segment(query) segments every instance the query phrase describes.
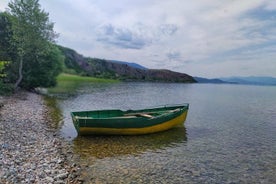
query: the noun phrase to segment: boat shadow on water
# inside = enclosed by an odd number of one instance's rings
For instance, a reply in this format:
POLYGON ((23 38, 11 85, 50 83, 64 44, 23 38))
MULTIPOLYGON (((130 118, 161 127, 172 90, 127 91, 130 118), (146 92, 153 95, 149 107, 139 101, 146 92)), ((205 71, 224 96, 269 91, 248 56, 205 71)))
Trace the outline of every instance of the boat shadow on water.
POLYGON ((126 155, 138 155, 147 152, 157 152, 163 149, 176 146, 181 143, 185 143, 187 140, 186 132, 186 128, 182 124, 181 126, 175 127, 169 130, 157 133, 144 135, 130 136, 117 136, 119 135, 111 136, 102 136, 98 135, 92 136, 80 136, 76 137, 73 141, 73 147, 74 153, 79 155, 81 159, 86 159, 90 157, 101 158, 112 157, 116 157, 126 155))

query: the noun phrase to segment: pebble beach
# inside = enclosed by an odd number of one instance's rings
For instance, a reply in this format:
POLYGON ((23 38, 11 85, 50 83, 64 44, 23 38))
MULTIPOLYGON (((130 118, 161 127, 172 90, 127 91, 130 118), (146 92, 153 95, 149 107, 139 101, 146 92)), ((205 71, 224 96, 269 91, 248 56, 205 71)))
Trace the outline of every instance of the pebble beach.
POLYGON ((83 180, 79 176, 80 172, 80 167, 75 163, 72 160, 73 155, 68 142, 61 137, 56 132, 51 126, 51 119, 49 119, 47 106, 44 104, 43 97, 37 94, 23 91, 21 91, 10 97, 0 97, 0 169, 0 184, 19 183, 83 183, 83 180))

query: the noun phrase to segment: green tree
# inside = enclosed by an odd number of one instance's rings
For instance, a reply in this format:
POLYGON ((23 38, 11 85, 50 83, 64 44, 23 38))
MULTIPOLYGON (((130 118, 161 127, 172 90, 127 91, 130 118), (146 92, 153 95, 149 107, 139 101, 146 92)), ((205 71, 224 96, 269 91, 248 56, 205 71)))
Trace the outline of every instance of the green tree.
POLYGON ((11 50, 11 46, 9 40, 11 39, 12 35, 11 27, 11 23, 9 14, 8 14, 4 12, 0 12, 0 47, 0 60, 10 60, 10 55, 9 51, 11 50))
POLYGON ((9 63, 6 61, 0 61, 0 79, 7 76, 6 75, 4 72, 5 66, 9 63))
POLYGON ((10 40, 12 36, 11 25, 10 16, 9 14, 4 12, 0 12, 0 59, 0 95, 5 95, 11 93, 13 90, 13 84, 12 86, 9 82, 8 73, 10 67, 11 62, 7 62, 10 61, 11 61, 12 51, 13 50, 9 40, 10 40))
POLYGON ((13 87, 9 84, 8 84, 3 81, 5 80, 7 75, 5 71, 5 69, 9 64, 11 62, 5 61, 0 61, 0 95, 5 95, 9 94, 13 91, 13 87))
POLYGON ((53 23, 49 21, 49 14, 42 10, 38 0, 12 0, 8 5, 12 23, 11 27, 12 33, 11 45, 15 48, 16 52, 16 57, 13 61, 13 66, 16 66, 18 70, 17 74, 18 76, 15 82, 15 90, 20 86, 26 88, 32 88, 40 86, 45 86, 54 85, 52 77, 55 78, 59 71, 61 66, 58 54, 54 45, 53 46, 54 41, 57 36, 53 29, 54 25, 53 23), (41 79, 41 75, 46 77, 49 81, 41 80, 34 81, 35 78, 41 79), (51 54, 55 54, 52 57, 51 54))
POLYGON ((54 45, 50 45, 52 46, 48 48, 47 54, 43 55, 40 56, 39 61, 36 61, 36 58, 31 58, 25 57, 28 58, 26 59, 32 61, 30 62, 26 62, 24 66, 25 70, 23 72, 24 77, 25 75, 25 80, 23 80, 21 86, 26 89, 31 89, 37 87, 43 86, 44 87, 50 87, 56 85, 56 76, 62 71, 62 67, 61 63, 63 62, 64 58, 64 57, 61 53, 61 51, 54 45))

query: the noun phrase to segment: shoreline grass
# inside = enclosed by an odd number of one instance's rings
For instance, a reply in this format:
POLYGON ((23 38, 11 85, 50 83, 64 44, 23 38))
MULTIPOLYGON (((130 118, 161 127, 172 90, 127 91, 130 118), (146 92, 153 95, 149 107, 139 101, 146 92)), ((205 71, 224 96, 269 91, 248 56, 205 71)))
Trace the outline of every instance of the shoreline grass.
POLYGON ((120 81, 118 80, 108 79, 91 77, 81 76, 63 73, 57 77, 57 84, 55 87, 49 88, 47 89, 48 93, 53 94, 57 94, 61 93, 62 94, 67 93, 69 94, 75 91, 79 86, 84 85, 88 83, 116 83, 120 81))
POLYGON ((57 81, 58 83, 60 82, 67 81, 86 82, 99 82, 110 83, 119 82, 118 80, 110 79, 99 78, 83 76, 76 75, 63 73, 61 74, 57 77, 57 81))

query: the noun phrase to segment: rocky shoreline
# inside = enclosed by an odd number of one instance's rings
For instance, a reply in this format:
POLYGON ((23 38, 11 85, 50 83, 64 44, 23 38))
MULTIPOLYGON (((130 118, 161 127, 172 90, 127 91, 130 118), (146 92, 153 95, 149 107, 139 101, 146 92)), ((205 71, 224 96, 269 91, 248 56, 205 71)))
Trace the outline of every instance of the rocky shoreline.
POLYGON ((80 177, 81 167, 77 164, 73 162, 73 153, 69 144, 69 143, 56 133, 55 129, 51 128, 49 116, 48 117, 49 111, 43 100, 42 96, 37 94, 23 91, 21 91, 14 95, 9 97, 0 97, 0 104, 2 104, 0 108, 0 183, 67 183, 83 183, 83 179, 80 177))

